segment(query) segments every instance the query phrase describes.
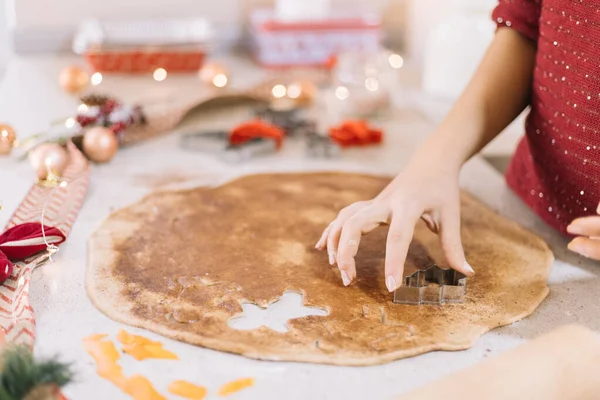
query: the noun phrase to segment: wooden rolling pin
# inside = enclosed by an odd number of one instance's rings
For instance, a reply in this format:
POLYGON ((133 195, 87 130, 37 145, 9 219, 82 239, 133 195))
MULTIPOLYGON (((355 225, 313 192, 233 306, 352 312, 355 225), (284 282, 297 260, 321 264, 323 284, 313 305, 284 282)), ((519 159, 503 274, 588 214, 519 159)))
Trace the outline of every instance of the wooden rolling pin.
POLYGON ((505 353, 452 375, 447 376, 420 389, 398 398, 398 400, 431 400, 435 399, 454 400, 502 400, 511 399, 518 400, 596 400, 600 398, 600 336, 584 327, 573 325, 569 325, 558 329, 505 353))

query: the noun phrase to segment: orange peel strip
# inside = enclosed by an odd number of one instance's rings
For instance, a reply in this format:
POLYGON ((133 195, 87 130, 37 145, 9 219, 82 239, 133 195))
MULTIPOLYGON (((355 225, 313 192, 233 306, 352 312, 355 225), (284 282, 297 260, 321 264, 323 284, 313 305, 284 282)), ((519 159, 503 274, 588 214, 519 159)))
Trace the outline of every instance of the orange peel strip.
POLYGON ((207 389, 205 387, 196 385, 182 380, 178 380, 171 383, 168 388, 169 392, 175 395, 191 400, 202 400, 206 397, 207 393, 207 389))
POLYGON ((166 398, 159 394, 148 379, 140 375, 136 375, 126 380, 124 391, 128 394, 133 397, 134 400, 166 400, 166 398))
POLYGON ((218 396, 227 396, 240 391, 246 388, 250 387, 254 385, 254 378, 243 378, 225 384, 219 389, 218 396))

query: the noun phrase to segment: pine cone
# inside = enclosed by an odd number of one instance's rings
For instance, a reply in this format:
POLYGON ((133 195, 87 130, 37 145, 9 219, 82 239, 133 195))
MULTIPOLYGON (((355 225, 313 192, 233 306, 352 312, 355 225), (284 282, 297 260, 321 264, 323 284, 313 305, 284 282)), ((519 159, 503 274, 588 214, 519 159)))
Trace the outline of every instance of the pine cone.
POLYGON ((61 400, 65 399, 64 395, 61 393, 60 389, 57 385, 53 384, 47 384, 38 386, 31 390, 23 400, 61 400))
POLYGON ((80 99, 82 103, 88 106, 102 106, 109 100, 109 96, 99 95, 92 95, 94 94, 90 95, 82 96, 80 99))

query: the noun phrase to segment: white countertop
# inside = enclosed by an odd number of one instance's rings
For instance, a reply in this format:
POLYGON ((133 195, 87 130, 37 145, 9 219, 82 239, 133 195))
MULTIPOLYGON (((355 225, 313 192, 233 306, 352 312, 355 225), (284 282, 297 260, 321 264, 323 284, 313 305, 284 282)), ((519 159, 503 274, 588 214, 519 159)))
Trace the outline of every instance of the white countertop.
MULTIPOLYGON (((120 151, 110 164, 93 166, 92 178, 87 198, 69 239, 52 262, 35 271, 30 292, 37 319, 36 354, 41 355, 59 354, 63 360, 73 362, 77 375, 76 382, 66 389, 65 394, 74 400, 128 399, 121 391, 96 375, 94 363, 81 346, 81 338, 94 333, 116 334, 121 328, 164 342, 165 347, 179 355, 180 361, 153 360, 140 362, 124 356, 121 363, 127 376, 138 373, 148 376, 162 394, 167 394, 166 387, 173 380, 184 379, 209 387, 212 399, 221 384, 242 377, 254 377, 257 385, 230 397, 236 399, 387 399, 434 380, 447 373, 461 369, 567 323, 580 323, 600 332, 597 300, 600 296, 598 277, 600 264, 584 260, 565 251, 566 241, 548 228, 508 191, 501 176, 478 156, 465 166, 461 178, 462 185, 493 208, 538 233, 549 242, 557 258, 550 279, 551 293, 533 315, 513 325, 497 329, 485 335, 469 350, 458 352, 438 352, 374 367, 341 367, 291 363, 261 362, 180 343, 113 322, 93 307, 85 292, 86 240, 112 210, 132 203, 156 188, 156 180, 175 174, 187 178, 186 186, 210 184, 238 175, 258 171, 342 170, 394 174, 403 166, 409 155, 431 129, 431 123, 410 110, 399 110, 390 120, 381 122, 387 133, 385 147, 346 151, 341 158, 327 162, 306 159, 299 143, 289 140, 280 153, 237 166, 222 164, 205 155, 179 150, 177 133, 120 151)), ((0 90, 0 121, 11 124, 22 137, 43 130, 51 120, 71 115, 78 101, 59 91, 56 81, 58 71, 70 61, 58 58, 15 58, 10 64, 0 90)), ((0 180, 3 188, 0 195, 5 211, 0 212, 0 226, 4 225, 33 182, 33 175, 27 163, 4 158, 0 160, 0 180)), ((123 98, 129 101, 149 95, 160 96, 169 91, 170 78, 161 84, 142 84, 135 79, 110 83, 110 77, 101 89, 106 90, 118 86, 123 98)), ((242 118, 243 112, 203 113, 187 120, 186 125, 191 126, 201 120, 209 124, 230 124, 231 119, 242 118)))

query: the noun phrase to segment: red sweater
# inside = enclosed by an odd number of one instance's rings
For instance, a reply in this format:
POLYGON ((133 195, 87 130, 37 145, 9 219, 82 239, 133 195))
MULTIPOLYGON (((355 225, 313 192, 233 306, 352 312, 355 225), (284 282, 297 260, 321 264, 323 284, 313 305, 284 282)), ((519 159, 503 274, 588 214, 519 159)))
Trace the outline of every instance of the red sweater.
POLYGON ((519 144, 508 169, 506 179, 509 186, 550 226, 566 234, 566 226, 575 218, 594 214, 600 202, 600 0, 502 0, 493 13, 493 18, 499 26, 513 28, 537 43, 537 51, 531 98, 531 107, 525 127, 526 134, 519 144))

